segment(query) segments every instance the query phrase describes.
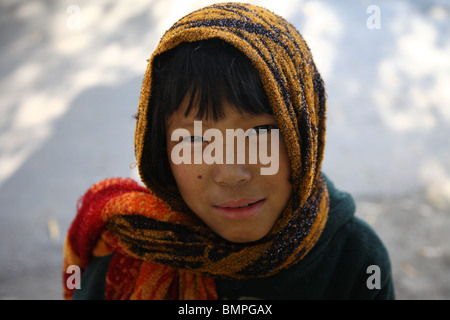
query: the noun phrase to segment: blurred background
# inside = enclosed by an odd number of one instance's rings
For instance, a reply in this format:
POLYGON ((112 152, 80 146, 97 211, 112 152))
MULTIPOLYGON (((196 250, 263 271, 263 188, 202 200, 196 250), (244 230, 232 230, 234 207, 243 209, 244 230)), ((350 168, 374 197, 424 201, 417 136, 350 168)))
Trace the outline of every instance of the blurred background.
MULTIPOLYGON (((61 299, 62 248, 67 230, 76 212, 76 201, 92 184, 107 177, 119 176, 139 179, 133 164, 135 160, 133 145, 134 121, 141 83, 148 59, 164 31, 185 14, 216 1, 174 0, 124 1, 0 0, 0 299, 61 299)), ((374 227, 389 250, 392 261, 397 299, 450 299, 450 87, 450 0, 395 1, 261 0, 251 2, 265 7, 283 16, 295 25, 307 40, 326 85, 328 100, 328 125, 326 154, 323 169, 339 188, 351 192, 357 201, 357 214, 374 227)))

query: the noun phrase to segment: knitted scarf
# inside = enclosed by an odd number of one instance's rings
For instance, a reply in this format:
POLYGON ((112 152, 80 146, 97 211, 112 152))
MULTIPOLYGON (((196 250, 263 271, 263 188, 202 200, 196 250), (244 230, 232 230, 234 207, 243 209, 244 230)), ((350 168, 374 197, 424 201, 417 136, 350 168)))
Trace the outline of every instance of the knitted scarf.
MULTIPOLYGON (((130 179, 107 179, 91 187, 79 201, 78 213, 69 230, 64 248, 64 270, 69 265, 78 265, 83 272, 93 257, 114 253, 107 274, 106 299, 217 299, 214 278, 243 279, 273 275, 297 263, 306 255, 318 240, 326 223, 329 204, 328 190, 320 171, 325 143, 325 94, 322 80, 315 66, 308 46, 296 29, 284 19, 258 6, 236 3, 225 3, 209 6, 193 12, 177 21, 164 35, 149 61, 142 86, 135 135, 135 146, 138 170, 145 187, 130 179), (228 242, 214 233, 192 213, 181 210, 183 199, 163 186, 155 185, 147 174, 143 151, 149 145, 148 134, 151 114, 149 102, 151 97, 152 63, 157 56, 184 42, 204 40, 218 37, 242 51, 252 62, 259 74, 284 140, 290 161, 293 196, 269 233, 260 240, 245 244, 228 242)), ((64 272, 64 295, 70 299, 74 291, 65 286, 68 275, 64 272)))

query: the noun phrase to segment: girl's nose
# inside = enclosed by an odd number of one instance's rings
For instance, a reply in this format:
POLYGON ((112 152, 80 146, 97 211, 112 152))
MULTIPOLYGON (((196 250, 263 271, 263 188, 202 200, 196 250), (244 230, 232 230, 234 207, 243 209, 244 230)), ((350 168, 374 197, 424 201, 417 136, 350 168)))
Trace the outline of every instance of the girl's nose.
POLYGON ((252 177, 252 173, 247 165, 239 164, 218 164, 214 166, 213 173, 213 180, 218 184, 222 186, 227 186, 232 187, 251 181, 252 177))

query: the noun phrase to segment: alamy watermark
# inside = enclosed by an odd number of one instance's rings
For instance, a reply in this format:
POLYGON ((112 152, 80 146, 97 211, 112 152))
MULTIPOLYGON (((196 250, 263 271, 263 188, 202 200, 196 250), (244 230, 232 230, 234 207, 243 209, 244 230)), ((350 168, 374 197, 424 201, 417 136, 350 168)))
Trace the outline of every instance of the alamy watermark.
POLYGON ((366 271, 367 274, 372 274, 367 278, 366 285, 369 290, 377 289, 381 289, 381 271, 379 266, 377 265, 369 265, 366 271))
POLYGON ((202 131, 202 121, 194 121, 194 135, 192 136, 188 129, 181 128, 175 129, 171 135, 171 141, 178 141, 171 151, 171 159, 174 164, 203 164, 235 164, 235 148, 236 150, 236 164, 245 164, 248 157, 248 164, 256 164, 269 165, 269 167, 261 167, 260 170, 261 175, 274 175, 278 172, 279 166, 279 129, 257 129, 252 128, 245 131, 242 129, 226 129, 225 139, 220 130, 212 128, 202 131), (269 130, 270 130, 270 152, 268 152, 269 136, 269 130), (223 153, 224 147, 224 139, 226 153, 225 158, 223 153), (204 147, 203 142, 209 143, 204 147))
POLYGON ((75 265, 69 265, 66 270, 66 274, 72 274, 66 278, 66 287, 71 290, 76 289, 81 289, 81 270, 79 266, 75 265))
POLYGON ((381 10, 379 6, 377 5, 371 5, 367 7, 366 12, 367 13, 371 15, 367 18, 366 23, 367 28, 372 30, 375 29, 381 29, 381 10))
MULTIPOLYGON (((69 265, 66 270, 66 274, 70 274, 66 280, 66 287, 70 290, 77 289, 81 289, 81 270, 79 266, 75 265, 69 265)), ((369 290, 377 289, 381 289, 381 268, 377 265, 369 265, 366 270, 366 273, 371 275, 366 279, 366 285, 369 290)))
POLYGON ((71 5, 67 7, 66 12, 69 15, 66 21, 66 25, 69 30, 77 30, 81 29, 81 9, 79 6, 75 5, 71 5))

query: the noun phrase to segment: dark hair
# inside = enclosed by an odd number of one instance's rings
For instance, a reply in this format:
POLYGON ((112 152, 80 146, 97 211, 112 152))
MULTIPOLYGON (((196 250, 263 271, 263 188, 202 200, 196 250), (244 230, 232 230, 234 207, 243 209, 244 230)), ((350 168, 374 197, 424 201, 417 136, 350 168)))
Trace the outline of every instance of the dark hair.
POLYGON ((187 94, 190 98, 186 115, 191 111, 196 111, 195 117, 200 119, 205 118, 215 121, 222 119, 225 115, 222 103, 226 102, 238 111, 253 114, 273 113, 257 71, 253 66, 250 60, 241 52, 221 39, 210 39, 202 41, 183 43, 155 58, 153 65, 151 95, 148 108, 148 125, 142 158, 144 167, 141 173, 145 175, 145 179, 161 187, 174 186, 175 181, 171 172, 167 154, 166 137, 166 121, 180 106, 187 94))

